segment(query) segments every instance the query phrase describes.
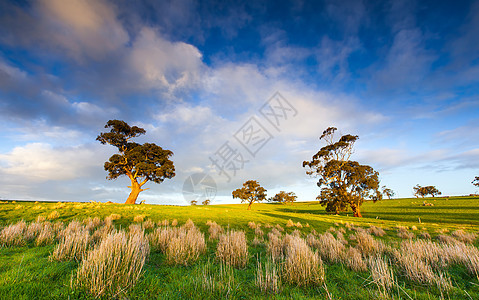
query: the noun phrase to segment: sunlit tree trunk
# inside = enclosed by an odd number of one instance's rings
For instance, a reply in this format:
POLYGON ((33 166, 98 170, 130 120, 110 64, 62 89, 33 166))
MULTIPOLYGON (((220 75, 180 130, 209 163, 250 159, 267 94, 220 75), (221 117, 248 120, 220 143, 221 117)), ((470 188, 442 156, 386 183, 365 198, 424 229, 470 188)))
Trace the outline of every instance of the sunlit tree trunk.
POLYGON ((146 190, 141 188, 143 186, 137 182, 136 179, 130 178, 131 180, 131 186, 128 187, 131 188, 131 191, 125 203, 126 204, 135 204, 137 199, 140 192, 146 190))

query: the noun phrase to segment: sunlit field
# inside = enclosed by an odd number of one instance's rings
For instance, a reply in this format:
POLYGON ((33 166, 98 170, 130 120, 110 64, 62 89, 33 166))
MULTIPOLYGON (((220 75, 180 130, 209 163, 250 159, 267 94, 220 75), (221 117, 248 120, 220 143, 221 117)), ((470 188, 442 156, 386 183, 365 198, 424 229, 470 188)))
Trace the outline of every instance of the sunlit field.
POLYGON ((451 197, 447 198, 396 199, 365 203, 362 207, 363 218, 353 218, 351 212, 331 216, 316 202, 301 202, 293 204, 253 204, 252 210, 246 211, 247 205, 170 206, 85 203, 62 203, 3 201, 0 205, 0 299, 91 299, 98 298, 141 299, 256 299, 260 298, 297 299, 479 299, 479 197, 451 197))

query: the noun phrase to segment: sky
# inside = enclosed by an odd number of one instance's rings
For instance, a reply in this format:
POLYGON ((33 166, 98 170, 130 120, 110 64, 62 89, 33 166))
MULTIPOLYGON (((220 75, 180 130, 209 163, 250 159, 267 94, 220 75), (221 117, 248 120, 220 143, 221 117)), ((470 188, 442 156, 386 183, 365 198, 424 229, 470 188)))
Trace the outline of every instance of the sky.
POLYGON ((352 159, 371 166, 379 172, 381 183, 395 191, 397 197, 411 197, 414 185, 434 185, 445 195, 463 195, 478 192, 471 182, 479 173, 479 1, 275 1, 167 1, 49 0, 27 1, 0 1, 0 199, 124 202, 128 195, 129 178, 107 181, 103 165, 116 149, 95 140, 108 120, 119 119, 145 129, 147 133, 136 140, 140 143, 152 142, 172 152, 177 176, 160 184, 148 183, 137 200, 152 204, 186 205, 190 192, 201 194, 207 186, 216 188, 212 204, 237 203, 230 194, 247 180, 254 179, 267 189, 269 198, 281 190, 296 192, 300 201, 313 201, 319 193, 315 178, 307 176, 301 162, 309 159, 325 144, 318 138, 327 127, 335 126, 339 133, 359 136, 352 159))

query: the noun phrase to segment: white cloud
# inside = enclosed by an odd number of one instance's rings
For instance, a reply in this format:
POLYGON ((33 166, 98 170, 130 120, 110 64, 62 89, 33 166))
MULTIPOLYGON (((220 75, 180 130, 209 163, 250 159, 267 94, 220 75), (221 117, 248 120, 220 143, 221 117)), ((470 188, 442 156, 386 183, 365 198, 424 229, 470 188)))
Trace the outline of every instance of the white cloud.
POLYGON ((202 56, 197 48, 189 44, 181 42, 170 42, 160 36, 151 28, 143 28, 134 42, 132 50, 129 57, 131 68, 140 74, 144 88, 153 89, 161 89, 166 88, 171 92, 177 89, 185 88, 189 88, 198 83, 202 67, 202 56))
POLYGON ((15 147, 10 153, 4 154, 0 154, 0 160, 2 167, 1 172, 5 175, 12 175, 17 177, 21 180, 41 181, 56 180, 62 181, 75 179, 87 175, 89 170, 93 166, 97 166, 102 164, 103 158, 98 155, 93 149, 85 146, 57 148, 55 148, 48 144, 42 143, 31 143, 24 146, 15 147))
POLYGON ((94 1, 72 0, 67 1, 57 0, 42 0, 37 3, 38 9, 41 13, 42 21, 50 31, 49 38, 56 44, 68 50, 71 55, 77 59, 81 60, 86 57, 98 60, 104 58, 108 53, 116 51, 120 47, 125 45, 129 41, 129 36, 117 18, 116 8, 106 1, 100 0, 94 1))

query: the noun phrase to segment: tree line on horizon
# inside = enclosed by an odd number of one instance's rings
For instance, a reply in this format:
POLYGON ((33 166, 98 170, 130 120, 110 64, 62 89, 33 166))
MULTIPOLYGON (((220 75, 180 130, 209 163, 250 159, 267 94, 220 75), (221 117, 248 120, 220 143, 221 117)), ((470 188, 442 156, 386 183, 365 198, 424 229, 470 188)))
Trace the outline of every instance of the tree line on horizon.
MULTIPOLYGON (((304 161, 302 165, 306 170, 307 175, 318 178, 317 185, 320 189, 320 193, 316 198, 328 213, 337 213, 351 209, 355 217, 362 217, 360 207, 365 200, 377 201, 383 199, 383 195, 391 199, 395 194, 393 190, 379 184, 379 173, 370 166, 360 164, 359 162, 350 160, 354 145, 359 137, 348 134, 335 139, 336 127, 328 127, 322 134, 319 139, 324 141, 326 145, 313 155, 311 161, 304 161)), ((130 193, 125 204, 136 204, 139 193, 148 189, 142 187, 148 182, 162 183, 166 179, 171 179, 176 175, 174 164, 170 158, 174 153, 153 143, 138 144, 130 140, 146 133, 145 129, 135 126, 131 126, 120 120, 109 120, 104 127, 111 131, 99 134, 97 140, 103 144, 110 144, 118 149, 118 153, 111 156, 109 160, 104 165, 104 169, 108 172, 107 179, 113 180, 121 176, 126 176, 131 180, 130 193)), ((253 203, 263 201, 283 203, 294 203, 298 197, 292 192, 281 191, 272 197, 266 198, 266 190, 255 180, 248 180, 239 188, 232 192, 232 196, 248 204, 249 211, 253 203)), ((424 186, 416 185, 413 189, 415 197, 434 196, 442 194, 435 186, 424 186)), ((479 175, 471 183, 479 187, 479 175)), ((201 203, 207 206, 211 200, 207 199, 201 203)), ((196 199, 190 204, 197 205, 196 199)))

